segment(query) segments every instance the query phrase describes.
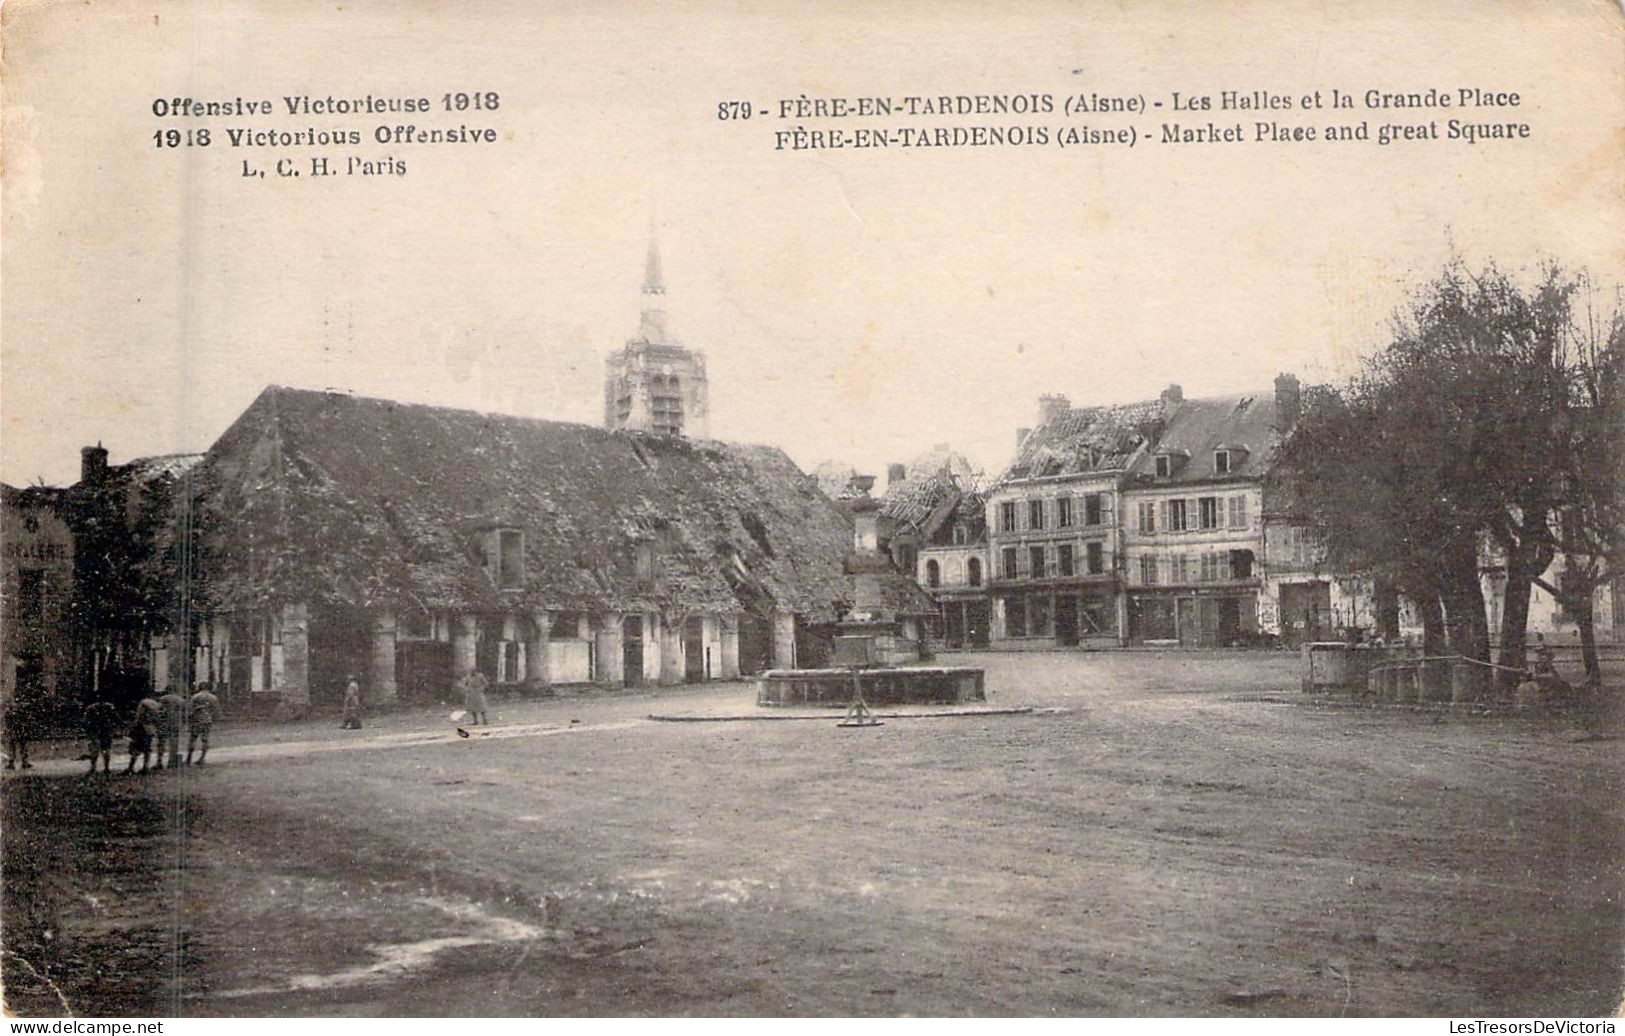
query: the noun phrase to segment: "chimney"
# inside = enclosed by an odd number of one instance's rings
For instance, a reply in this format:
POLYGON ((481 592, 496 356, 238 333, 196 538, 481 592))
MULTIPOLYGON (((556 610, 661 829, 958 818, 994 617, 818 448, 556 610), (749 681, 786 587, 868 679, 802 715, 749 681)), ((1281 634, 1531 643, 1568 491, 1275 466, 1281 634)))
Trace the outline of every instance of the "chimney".
POLYGON ((108 451, 99 443, 94 446, 86 446, 81 449, 81 482, 88 484, 100 481, 105 474, 107 469, 108 451))
POLYGON ((1182 402, 1183 398, 1183 393, 1182 388, 1178 383, 1172 383, 1163 391, 1160 396, 1162 402, 1166 405, 1176 405, 1182 402))
POLYGON ((1032 429, 1023 427, 1016 430, 1016 443, 1018 450, 1031 433, 1032 429))
POLYGON ((906 465, 899 463, 890 463, 887 469, 887 488, 905 481, 907 470, 906 465))
POLYGON ((1295 425, 1301 414, 1301 385, 1297 376, 1289 373, 1281 373, 1275 379, 1276 427, 1284 433, 1295 425))
POLYGON ((1039 396, 1039 426, 1050 423, 1070 410, 1070 400, 1065 394, 1048 394, 1039 396))

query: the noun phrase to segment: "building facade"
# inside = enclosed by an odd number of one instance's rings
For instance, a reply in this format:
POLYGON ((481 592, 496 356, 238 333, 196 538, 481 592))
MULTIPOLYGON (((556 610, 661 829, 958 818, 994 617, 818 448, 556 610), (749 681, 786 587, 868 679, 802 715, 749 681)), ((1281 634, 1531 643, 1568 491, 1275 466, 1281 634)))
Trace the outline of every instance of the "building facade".
POLYGON ((1279 608, 1265 601, 1264 483, 1280 437, 1298 412, 1301 389, 1295 376, 1280 375, 1272 392, 1186 400, 1177 385, 1163 394, 1169 404, 1165 428, 1157 443, 1136 461, 1126 479, 1124 525, 1127 640, 1132 643, 1233 646, 1257 643, 1278 617, 1279 608))
POLYGON ((108 451, 99 445, 81 449, 81 478, 71 486, 4 489, 5 586, 4 593, 5 694, 36 692, 63 718, 75 715, 78 703, 103 697, 125 704, 166 683, 172 674, 167 635, 183 617, 175 588, 185 575, 178 565, 175 506, 190 471, 202 455, 188 454, 140 458, 118 465, 108 464, 108 451))
POLYGON ((0 591, 0 634, 5 642, 1 685, 5 699, 61 697, 73 679, 71 608, 74 592, 74 537, 58 503, 62 491, 45 487, 18 488, 0 485, 0 544, 3 548, 0 591))
POLYGON ((926 535, 918 553, 916 582, 934 601, 937 611, 935 635, 942 646, 953 650, 987 648, 991 642, 991 614, 987 592, 989 561, 985 498, 980 492, 958 492, 926 535))
POLYGON ((1121 489, 1124 477, 1160 434, 1166 401, 1107 407, 1072 408, 1065 396, 1044 396, 1037 428, 1019 431, 1016 460, 988 492, 985 516, 988 544, 991 639, 995 647, 1015 649, 1118 644, 1124 636, 1121 489))
POLYGON ((767 667, 789 667, 827 638, 854 594, 844 562, 852 547, 852 525, 779 449, 745 446, 271 387, 215 443, 196 470, 198 620, 192 632, 194 679, 212 679, 229 695, 305 703, 335 702, 352 674, 372 702, 444 696, 458 676, 476 668, 497 684, 536 688, 578 683, 619 685, 728 679, 767 667))

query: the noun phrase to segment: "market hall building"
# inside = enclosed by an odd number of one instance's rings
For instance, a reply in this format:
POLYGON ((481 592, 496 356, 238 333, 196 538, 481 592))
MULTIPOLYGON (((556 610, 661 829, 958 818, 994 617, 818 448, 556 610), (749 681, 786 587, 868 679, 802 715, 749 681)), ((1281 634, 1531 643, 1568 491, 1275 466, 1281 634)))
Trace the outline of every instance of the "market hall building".
POLYGON ((266 389, 209 450, 190 478, 196 539, 193 672, 180 679, 216 681, 228 695, 315 705, 336 701, 351 673, 359 678, 369 702, 442 698, 460 675, 476 667, 500 686, 663 684, 728 679, 759 669, 807 664, 825 655, 833 625, 852 604, 852 525, 781 450, 271 386, 266 389))

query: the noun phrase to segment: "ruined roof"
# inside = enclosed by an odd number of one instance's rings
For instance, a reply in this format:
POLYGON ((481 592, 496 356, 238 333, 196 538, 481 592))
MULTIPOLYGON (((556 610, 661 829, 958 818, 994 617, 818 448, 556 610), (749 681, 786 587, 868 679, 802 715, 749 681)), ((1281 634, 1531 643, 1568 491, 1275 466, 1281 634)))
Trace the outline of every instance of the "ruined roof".
POLYGON ((1266 474, 1275 451, 1277 411, 1274 392, 1263 392, 1183 400, 1174 408, 1160 437, 1133 465, 1129 476, 1136 481, 1159 484, 1179 484, 1201 482, 1255 480, 1266 474), (1185 461, 1175 464, 1170 477, 1155 478, 1155 455, 1164 452, 1185 461), (1230 472, 1221 475, 1214 470, 1214 451, 1222 447, 1230 450, 1230 472))
POLYGON ((947 467, 918 477, 912 477, 890 484, 881 498, 881 514, 885 517, 914 527, 922 531, 936 512, 946 504, 950 505, 962 491, 958 479, 947 467))
POLYGON ((714 611, 789 609, 816 621, 829 621, 848 590, 841 562, 851 543, 850 523, 777 448, 703 441, 272 386, 266 389, 211 449, 197 476, 206 516, 206 576, 217 607, 255 607, 274 600, 453 608, 535 607, 560 609, 714 611), (498 590, 476 556, 479 533, 497 527, 522 531, 525 563, 522 589, 498 590), (654 576, 639 572, 639 553, 654 557, 654 576))
POLYGON ((1157 437, 1164 408, 1159 400, 1130 404, 1066 409, 1033 430, 1020 444, 1015 460, 1000 479, 1000 483, 1024 479, 1119 472, 1128 469, 1143 444, 1157 437))
POLYGON ((122 465, 112 466, 111 470, 121 471, 138 480, 144 482, 161 478, 176 478, 190 470, 200 463, 205 455, 201 453, 178 453, 137 458, 122 465))
POLYGON ((952 529, 956 525, 962 526, 966 533, 964 543, 956 545, 962 546, 986 542, 986 495, 978 491, 968 491, 960 493, 940 506, 922 530, 931 546, 954 546, 952 529))

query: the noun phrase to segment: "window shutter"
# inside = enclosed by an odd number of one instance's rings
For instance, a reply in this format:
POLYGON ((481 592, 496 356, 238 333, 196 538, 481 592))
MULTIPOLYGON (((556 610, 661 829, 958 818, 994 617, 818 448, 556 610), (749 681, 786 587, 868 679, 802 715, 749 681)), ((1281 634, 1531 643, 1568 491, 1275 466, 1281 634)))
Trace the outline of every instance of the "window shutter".
POLYGON ((1165 500, 1159 503, 1161 526, 1164 530, 1171 530, 1171 526, 1169 516, 1169 501, 1165 500))
POLYGON ((1236 519, 1233 523, 1236 528, 1244 529, 1248 528, 1247 499, 1245 496, 1238 496, 1233 500, 1236 519))

